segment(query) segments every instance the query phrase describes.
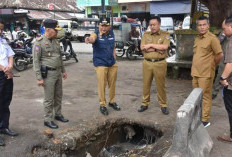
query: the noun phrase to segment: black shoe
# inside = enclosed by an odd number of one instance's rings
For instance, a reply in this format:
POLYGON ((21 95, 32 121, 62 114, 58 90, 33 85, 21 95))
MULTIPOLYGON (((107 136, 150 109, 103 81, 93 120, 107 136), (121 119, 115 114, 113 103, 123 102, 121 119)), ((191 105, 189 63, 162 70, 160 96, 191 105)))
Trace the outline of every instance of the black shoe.
POLYGON ((69 122, 70 121, 62 116, 55 116, 56 121, 57 120, 65 123, 65 122, 69 122))
POLYGON ((212 94, 212 99, 214 100, 217 96, 217 94, 212 94))
POLYGON ((44 122, 44 126, 46 126, 52 129, 57 129, 58 127, 57 123, 56 125, 53 121, 49 122, 44 122))
POLYGON ((2 138, 0 138, 0 146, 4 146, 5 144, 2 138))
POLYGON ((169 111, 167 107, 161 107, 161 110, 163 114, 168 115, 169 113, 169 111))
POLYGON ((118 111, 122 109, 119 107, 120 106, 115 103, 109 103, 108 105, 113 108, 113 109, 118 111))
POLYGON ((18 134, 14 132, 7 128, 3 128, 5 129, 0 129, 0 133, 3 134, 5 134, 11 136, 17 136, 18 134))
POLYGON ((148 106, 141 105, 139 109, 138 108, 138 112, 142 112, 148 109, 148 106))
POLYGON ((104 115, 108 115, 108 111, 106 107, 102 106, 100 106, 100 112, 104 115))

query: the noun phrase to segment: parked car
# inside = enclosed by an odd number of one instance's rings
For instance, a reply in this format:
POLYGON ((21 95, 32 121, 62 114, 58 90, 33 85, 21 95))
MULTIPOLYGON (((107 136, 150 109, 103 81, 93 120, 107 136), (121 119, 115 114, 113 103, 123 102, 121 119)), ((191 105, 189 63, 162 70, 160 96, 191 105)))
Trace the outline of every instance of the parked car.
POLYGON ((190 29, 190 16, 186 16, 183 21, 182 28, 183 29, 190 29))
POLYGON ((173 18, 171 17, 161 17, 161 25, 160 29, 164 31, 168 31, 171 35, 174 33, 174 27, 173 18))

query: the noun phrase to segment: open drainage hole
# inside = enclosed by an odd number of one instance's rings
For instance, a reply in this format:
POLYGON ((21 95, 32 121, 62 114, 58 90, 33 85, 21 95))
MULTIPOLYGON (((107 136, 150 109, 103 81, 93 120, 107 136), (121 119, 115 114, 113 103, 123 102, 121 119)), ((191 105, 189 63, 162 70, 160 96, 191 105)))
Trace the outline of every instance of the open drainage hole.
POLYGON ((132 150, 145 148, 148 145, 155 143, 163 134, 161 131, 154 128, 142 126, 137 124, 122 124, 124 125, 113 126, 110 128, 103 131, 100 136, 96 136, 97 133, 94 134, 92 138, 91 136, 88 141, 85 143, 85 147, 77 148, 76 150, 67 152, 65 153, 69 156, 87 157, 86 156, 87 153, 93 157, 110 156, 120 156, 127 153, 132 150))

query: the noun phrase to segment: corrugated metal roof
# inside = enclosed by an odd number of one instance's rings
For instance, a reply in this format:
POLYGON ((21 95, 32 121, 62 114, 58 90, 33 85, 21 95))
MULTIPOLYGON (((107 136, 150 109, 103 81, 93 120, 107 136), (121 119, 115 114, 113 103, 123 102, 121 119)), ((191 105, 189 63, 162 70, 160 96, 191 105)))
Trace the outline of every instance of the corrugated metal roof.
POLYGON ((0 8, 19 8, 32 9, 45 10, 49 10, 48 4, 55 4, 54 6, 54 10, 61 11, 78 12, 84 11, 79 9, 81 8, 77 8, 77 0, 1 0, 0 4, 0 8), (73 7, 70 7, 71 6, 73 7))
POLYGON ((34 19, 41 20, 49 18, 58 19, 56 20, 61 19, 70 19, 75 17, 68 14, 69 13, 61 12, 55 12, 47 11, 43 11, 29 10, 29 13, 27 14, 30 19, 34 19))

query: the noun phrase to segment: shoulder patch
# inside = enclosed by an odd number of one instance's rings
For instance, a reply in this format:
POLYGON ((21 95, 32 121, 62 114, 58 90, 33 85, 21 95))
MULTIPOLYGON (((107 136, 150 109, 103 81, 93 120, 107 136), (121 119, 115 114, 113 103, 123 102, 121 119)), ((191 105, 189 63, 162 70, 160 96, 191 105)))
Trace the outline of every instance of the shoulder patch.
POLYGON ((34 52, 36 53, 40 52, 40 45, 35 45, 34 48, 34 52))
POLYGON ((37 37, 36 40, 38 41, 40 41, 44 38, 42 37, 37 37))

